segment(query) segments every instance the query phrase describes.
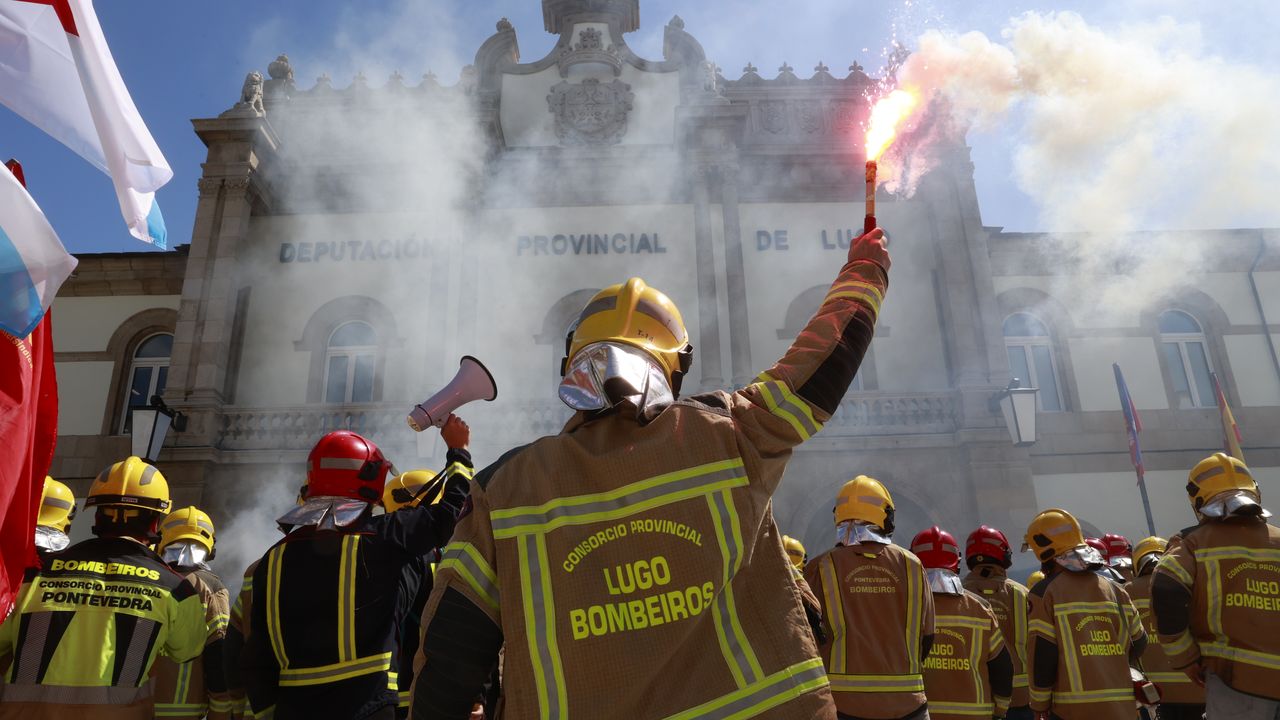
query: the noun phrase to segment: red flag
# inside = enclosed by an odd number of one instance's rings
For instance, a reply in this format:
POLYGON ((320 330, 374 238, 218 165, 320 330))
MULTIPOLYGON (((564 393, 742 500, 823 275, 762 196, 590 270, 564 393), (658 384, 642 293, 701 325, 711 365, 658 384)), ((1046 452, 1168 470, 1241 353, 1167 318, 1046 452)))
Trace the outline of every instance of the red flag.
POLYGON ((11 608, 25 569, 36 563, 34 531, 43 482, 52 461, 56 439, 58 403, 52 341, 51 314, 47 314, 31 334, 21 340, 0 330, 0 448, 5 449, 0 456, 0 545, 5 549, 0 567, 0 617, 5 617, 11 608))
POLYGON ((1241 447, 1242 436, 1226 398, 1216 373, 1210 373, 1211 379, 1213 384, 1223 429, 1224 448, 1227 453, 1243 462, 1245 458, 1241 447))

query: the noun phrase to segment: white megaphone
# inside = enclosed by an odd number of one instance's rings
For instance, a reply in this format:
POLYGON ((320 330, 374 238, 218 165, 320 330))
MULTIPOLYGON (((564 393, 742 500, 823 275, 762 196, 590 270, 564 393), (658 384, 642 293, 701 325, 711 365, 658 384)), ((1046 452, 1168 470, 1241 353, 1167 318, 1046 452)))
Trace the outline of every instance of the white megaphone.
POLYGON ((463 405, 476 400, 493 401, 496 397, 497 391, 495 382, 491 374, 480 361, 470 356, 465 356, 461 359, 459 370, 448 384, 428 399, 414 407, 407 417, 407 423, 416 432, 421 432, 429 426, 441 427, 452 412, 463 405))

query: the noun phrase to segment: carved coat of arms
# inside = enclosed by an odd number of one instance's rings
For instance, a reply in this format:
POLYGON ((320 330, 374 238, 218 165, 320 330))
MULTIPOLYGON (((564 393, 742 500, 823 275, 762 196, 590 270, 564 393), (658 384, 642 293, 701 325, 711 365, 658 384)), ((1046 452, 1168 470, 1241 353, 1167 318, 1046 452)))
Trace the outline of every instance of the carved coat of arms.
POLYGON ((760 116, 762 127, 770 133, 778 134, 787 129, 787 104, 782 101, 762 101, 759 106, 760 116))
POLYGON ((629 84, 616 79, 609 83, 602 83, 597 79, 586 79, 580 85, 561 82, 552 88, 548 98, 549 107, 555 118, 555 133, 562 143, 576 145, 606 145, 617 144, 626 133, 628 113, 632 109, 634 97, 629 84))

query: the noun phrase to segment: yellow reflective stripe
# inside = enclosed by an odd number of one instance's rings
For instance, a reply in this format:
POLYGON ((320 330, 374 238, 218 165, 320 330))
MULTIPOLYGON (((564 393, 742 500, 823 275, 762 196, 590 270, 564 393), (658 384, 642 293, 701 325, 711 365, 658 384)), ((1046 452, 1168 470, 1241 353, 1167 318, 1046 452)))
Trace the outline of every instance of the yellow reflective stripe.
POLYGON ((236 704, 233 700, 220 698, 210 697, 208 707, 210 712, 230 712, 236 708, 236 704))
POLYGON ((451 569, 461 577, 481 599, 496 613, 499 609, 499 591, 496 574, 476 547, 469 543, 455 542, 446 545, 442 552, 442 559, 435 570, 451 569))
POLYGON ((986 702, 939 702, 931 700, 928 703, 928 709, 931 714, 936 713, 978 716, 989 718, 993 716, 994 707, 992 703, 986 702))
POLYGON ((905 640, 909 662, 909 670, 911 674, 919 674, 921 670, 920 663, 921 634, 923 618, 922 584, 923 573, 919 571, 920 566, 914 555, 907 553, 906 558, 907 569, 906 573, 907 613, 905 632, 905 640))
POLYGON ((544 535, 525 535, 517 540, 527 640, 533 667, 539 705, 539 717, 543 720, 561 720, 567 716, 565 681, 557 644, 554 609, 544 535))
POLYGON ((275 705, 273 705, 263 710, 255 712, 251 710, 247 716, 252 718, 255 720, 273 720, 274 717, 275 705))
POLYGON ((284 687, 294 687, 330 683, 378 672, 388 672, 391 666, 391 651, 382 654, 363 657, 322 666, 303 668, 291 668, 280 672, 279 686, 284 687))
POLYGON ((207 636, 211 637, 222 631, 225 631, 229 623, 229 615, 225 614, 219 614, 208 620, 207 625, 207 636))
POLYGON ((777 381, 756 384, 770 412, 774 415, 788 422, 802 440, 807 440, 821 430, 823 425, 814 418, 810 406, 802 399, 795 395, 785 383, 777 381))
POLYGON ((1131 686, 1125 688, 1083 691, 1058 692, 1054 693, 1053 698, 1055 704, 1078 704, 1085 703, 1126 701, 1130 703, 1134 702, 1134 692, 1131 686))
POLYGON ((178 671, 174 690, 173 703, 183 703, 188 697, 193 662, 189 662, 178 665, 178 671))
POLYGON ((1103 602, 1079 602, 1059 603, 1054 605, 1054 611, 1055 615, 1086 613, 1110 613, 1114 614, 1116 610, 1116 605, 1112 602, 1107 601, 1103 602))
POLYGON ((1047 702, 1052 696, 1052 691, 1048 689, 1039 689, 1035 687, 1031 687, 1029 691, 1030 697, 1033 702, 1047 702))
POLYGON ((849 298, 860 301, 869 306, 874 313, 878 316, 883 300, 883 292, 879 287, 871 283, 855 280, 851 280, 836 283, 829 292, 824 300, 824 304, 831 300, 841 298, 849 298))
POLYGON ((1006 645, 1005 639, 997 626, 992 633, 988 646, 988 652, 991 654, 998 654, 999 650, 1006 645))
POLYGON ((1061 643, 1067 645, 1067 652, 1064 653, 1066 661, 1069 690, 1079 690, 1083 688, 1079 663, 1079 658, 1073 647, 1074 637, 1071 632, 1069 613, 1055 613, 1055 618, 1057 622, 1061 643))
POLYGON ((828 673, 828 679, 833 692, 858 692, 871 693, 892 692, 896 693, 905 692, 924 692, 923 674, 883 675, 858 675, 836 674, 828 673))
POLYGON ((1205 563, 1206 589, 1206 603, 1208 608, 1207 619, 1207 626, 1209 631, 1215 638, 1222 639, 1226 634, 1223 626, 1222 615, 1222 607, 1223 603, 1221 567, 1218 561, 1211 559, 1205 563))
POLYGON ((772 674, 753 684, 688 710, 669 716, 664 720, 741 720, 754 717, 827 685, 827 679, 820 659, 812 658, 772 674))
POLYGON ((359 544, 359 537, 354 535, 343 535, 340 554, 337 607, 337 642, 339 663, 349 662, 357 657, 355 624, 356 562, 359 544))
POLYGON ((1197 562, 1206 561, 1239 560, 1249 560, 1257 562, 1280 562, 1280 549, 1268 548, 1251 548, 1243 546, 1223 546, 1207 549, 1196 549, 1193 554, 1197 562))
POLYGON ((280 668, 288 668, 288 661, 283 642, 280 620, 280 601, 281 577, 285 545, 278 545, 269 551, 267 556, 268 570, 267 574, 268 584, 266 591, 266 616, 268 628, 268 633, 277 662, 280 668))
POLYGON ((1157 572, 1164 572, 1171 575, 1185 587, 1190 588, 1194 585, 1194 580, 1190 573, 1177 562, 1174 556, 1170 554, 1162 556, 1157 565, 1157 572))
POLYGON ((445 468, 445 474, 450 477, 456 476, 460 476, 468 480, 474 479, 474 469, 460 462, 453 462, 445 468))
POLYGON ((156 703, 154 707, 154 717, 203 717, 210 707, 203 704, 156 703))
POLYGON ((1028 674, 1024 673, 1013 675, 1013 688, 1017 689, 1026 688, 1029 686, 1028 674))
MULTIPOLYGON (((1027 652, 1029 611, 1028 594, 1019 584, 1009 583, 1013 602, 1010 611, 1014 617, 1014 626, 1015 638, 1011 652, 1017 659, 1015 666, 1026 667, 1027 659, 1027 652)), ((1023 675, 1023 685, 1014 687, 1026 687, 1025 675, 1023 675)))
POLYGON ((398 707, 407 709, 410 705, 412 695, 410 691, 398 691, 398 707))
POLYGON ((732 582, 742 562, 743 545, 739 521, 729 490, 724 490, 718 493, 706 495, 723 561, 720 590, 715 599, 715 612, 713 617, 722 653, 738 687, 742 688, 759 681, 765 675, 741 626, 735 604, 732 582))
POLYGON ((1178 672, 1147 672, 1146 675, 1148 679, 1154 682, 1166 684, 1183 683, 1190 684, 1190 680, 1185 674, 1178 672))
POLYGON ((733 458, 679 470, 639 481, 608 492, 556 499, 537 506, 526 506, 491 511, 490 520, 496 540, 531 533, 544 533, 566 525, 588 524, 626 517, 658 507, 724 489, 746 485, 748 481, 742 458, 733 458))
POLYGON ((1160 643, 1166 654, 1172 656, 1181 654, 1191 650, 1194 643, 1194 640, 1188 629, 1177 635, 1175 640, 1166 642, 1161 638, 1160 643))
POLYGON ((842 604, 842 596, 833 560, 830 554, 824 554, 819 564, 826 608, 826 617, 832 630, 833 638, 831 642, 830 665, 829 670, 834 673, 843 674, 847 669, 846 627, 842 604))
POLYGON ((943 615, 938 615, 935 619, 935 625, 945 627, 961 627, 985 630, 990 626, 988 621, 976 618, 965 616, 943 615))
POLYGON ((987 684, 983 682, 982 672, 986 666, 982 659, 984 649, 982 640, 983 630, 976 628, 971 628, 970 649, 970 662, 972 682, 977 694, 977 701, 985 703, 987 699, 985 695, 987 684))
POLYGON ((1280 670, 1280 655, 1272 654, 1232 647, 1224 642, 1201 643, 1200 650, 1203 656, 1215 657, 1273 670, 1280 670))
POLYGON ((1032 619, 1029 623, 1029 631, 1033 634, 1040 635, 1052 641, 1056 641, 1057 635, 1056 631, 1053 625, 1046 621, 1039 619, 1032 619))
POLYGON ((1140 611, 1146 611, 1150 610, 1151 602, 1148 598, 1131 598, 1134 605, 1140 611))

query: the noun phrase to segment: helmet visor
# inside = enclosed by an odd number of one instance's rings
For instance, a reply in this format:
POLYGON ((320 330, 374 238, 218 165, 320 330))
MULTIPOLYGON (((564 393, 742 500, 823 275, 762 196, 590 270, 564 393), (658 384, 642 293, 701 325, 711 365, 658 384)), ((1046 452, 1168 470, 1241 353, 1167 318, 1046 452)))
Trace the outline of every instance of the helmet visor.
POLYGON ((927 568, 926 573, 932 592, 941 594, 954 595, 963 595, 965 591, 961 580, 956 572, 942 568, 927 568))
POLYGON ((306 499, 303 503, 287 512, 277 520, 278 524, 287 531, 304 526, 315 526, 321 529, 336 529, 346 527, 358 521, 370 507, 370 503, 349 498, 328 496, 320 496, 306 499))
POLYGON ((209 553, 202 543, 194 540, 185 539, 175 541, 165 546, 161 552, 161 557, 164 562, 172 567, 191 568, 197 567, 206 561, 209 553))
POLYGON ((609 408, 624 400, 630 400, 640 411, 650 406, 670 404, 675 398, 662 369, 654 359, 642 350, 620 343, 602 342, 589 345, 577 353, 567 368, 559 389, 559 398, 572 409, 583 411, 597 411, 609 408))
POLYGON ((852 520, 843 522, 837 525, 837 543, 847 546, 864 543, 875 543, 887 545, 892 544, 889 534, 883 529, 875 525, 862 521, 852 520))
POLYGON ((34 539, 36 547, 51 552, 59 552, 68 547, 70 543, 70 539, 68 535, 60 530, 52 527, 44 526, 37 526, 35 530, 35 537, 34 539))
POLYGON ((1202 517, 1212 519, 1222 519, 1234 516, 1259 516, 1265 518, 1272 516, 1270 512, 1261 507, 1257 497, 1252 493, 1246 490, 1229 490, 1215 496, 1198 511, 1202 517))

